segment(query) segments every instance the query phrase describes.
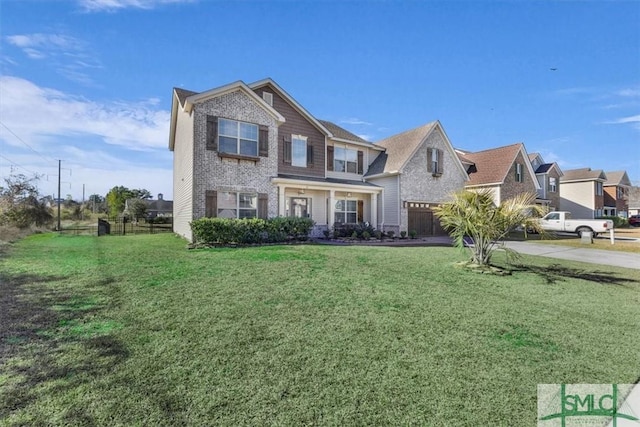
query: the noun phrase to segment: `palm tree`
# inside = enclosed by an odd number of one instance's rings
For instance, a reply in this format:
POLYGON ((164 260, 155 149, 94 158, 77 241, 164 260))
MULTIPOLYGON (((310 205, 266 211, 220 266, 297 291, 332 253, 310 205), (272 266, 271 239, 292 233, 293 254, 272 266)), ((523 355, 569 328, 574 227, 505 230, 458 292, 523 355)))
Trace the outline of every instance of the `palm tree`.
POLYGON ((476 191, 463 190, 455 193, 452 200, 435 208, 435 213, 444 229, 448 231, 452 238, 456 247, 463 249, 467 247, 472 253, 471 263, 481 266, 489 266, 493 251, 499 247, 504 247, 503 240, 511 231, 520 226, 527 230, 543 233, 537 218, 545 213, 545 207, 535 204, 536 195, 531 193, 523 193, 502 202, 500 206, 495 206, 492 189, 483 189, 476 191), (465 241, 466 236, 472 241, 472 245, 468 245, 465 241))

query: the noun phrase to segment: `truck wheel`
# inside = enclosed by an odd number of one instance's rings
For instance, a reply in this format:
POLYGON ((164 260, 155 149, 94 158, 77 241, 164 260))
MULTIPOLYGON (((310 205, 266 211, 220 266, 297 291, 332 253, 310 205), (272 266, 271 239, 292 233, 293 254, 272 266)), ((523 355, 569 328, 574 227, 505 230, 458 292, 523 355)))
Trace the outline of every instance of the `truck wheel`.
MULTIPOLYGON (((581 237, 582 233, 585 232, 593 232, 591 231, 593 230, 588 227, 578 227, 580 228, 576 229, 576 233, 578 237, 581 237)), ((593 237, 595 237, 595 233, 594 232, 593 237)))

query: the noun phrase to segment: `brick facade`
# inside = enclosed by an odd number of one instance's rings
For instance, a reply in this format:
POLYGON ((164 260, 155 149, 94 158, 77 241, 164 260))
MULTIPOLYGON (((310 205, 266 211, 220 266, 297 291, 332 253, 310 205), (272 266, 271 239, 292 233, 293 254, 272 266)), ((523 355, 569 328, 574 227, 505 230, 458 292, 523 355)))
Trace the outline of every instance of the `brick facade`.
POLYGON ((271 178, 277 176, 277 161, 278 157, 277 142, 278 128, 276 120, 247 95, 241 91, 234 91, 195 105, 194 113, 194 152, 193 219, 205 217, 205 200, 206 190, 247 192, 268 194, 268 216, 277 216, 277 188, 271 184, 271 178), (267 126, 269 130, 269 148, 267 157, 259 157, 258 161, 236 159, 220 157, 218 151, 206 150, 207 115, 212 115, 267 126))

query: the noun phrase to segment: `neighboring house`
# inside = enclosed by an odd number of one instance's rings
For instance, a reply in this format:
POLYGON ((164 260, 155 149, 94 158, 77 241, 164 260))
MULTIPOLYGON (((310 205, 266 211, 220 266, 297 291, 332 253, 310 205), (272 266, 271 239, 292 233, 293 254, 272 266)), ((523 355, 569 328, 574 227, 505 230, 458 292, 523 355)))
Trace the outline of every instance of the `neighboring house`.
POLYGON ((556 162, 550 163, 546 163, 539 153, 530 153, 529 158, 539 184, 537 203, 548 207, 549 211, 558 210, 560 205, 560 178, 564 175, 556 162))
POLYGON ((376 145, 385 149, 374 161, 365 175, 366 180, 383 188, 382 203, 380 203, 378 217, 382 218, 381 227, 386 231, 414 231, 419 235, 432 235, 445 234, 433 212, 433 208, 449 199, 451 193, 463 188, 468 177, 465 168, 458 158, 440 122, 436 121, 379 141, 376 145))
POLYGON ((607 180, 606 174, 601 170, 593 170, 590 168, 579 168, 581 169, 566 170, 561 178, 560 191, 560 210, 571 212, 574 218, 579 218, 592 219, 604 216, 604 184, 607 180))
POLYGON ((141 201, 146 204, 146 210, 145 217, 148 218, 165 217, 169 217, 173 216, 173 201, 164 200, 162 193, 158 193, 157 200, 135 199, 129 199, 125 200, 125 208, 123 213, 128 214, 130 211, 130 206, 133 201, 141 201))
POLYGON ((321 235, 322 231, 333 227, 335 223, 353 223, 367 221, 379 229, 378 202, 384 188, 363 180, 369 165, 384 149, 362 139, 332 123, 317 120, 272 80, 266 79, 249 85, 240 81, 201 93, 174 88, 171 119, 169 147, 174 153, 174 231, 190 240, 192 236, 189 223, 195 219, 207 216, 233 218, 289 216, 309 217, 316 222, 312 235, 321 235))
POLYGON ((629 190, 629 216, 634 215, 640 215, 640 187, 636 186, 632 186, 629 190))
POLYGON ((537 194, 541 188, 523 143, 517 143, 511 145, 475 152, 469 152, 461 150, 456 150, 460 161, 467 165, 467 171, 469 175, 469 180, 464 187, 470 190, 489 189, 493 192, 496 205, 500 205, 505 200, 525 192, 537 194))
POLYGON ((618 216, 624 218, 628 218, 629 214, 629 191, 631 187, 631 183, 627 174, 626 171, 605 172, 607 179, 603 185, 604 189, 604 216, 618 216))

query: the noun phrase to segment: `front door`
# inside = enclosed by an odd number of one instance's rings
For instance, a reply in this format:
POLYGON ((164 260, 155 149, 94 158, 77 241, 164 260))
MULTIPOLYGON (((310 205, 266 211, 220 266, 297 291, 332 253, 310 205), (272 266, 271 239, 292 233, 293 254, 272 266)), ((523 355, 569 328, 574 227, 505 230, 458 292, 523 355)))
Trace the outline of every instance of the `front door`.
POLYGON ((298 217, 304 217, 302 218, 310 217, 310 204, 308 198, 302 198, 296 197, 290 199, 290 207, 289 211, 291 216, 298 217))

